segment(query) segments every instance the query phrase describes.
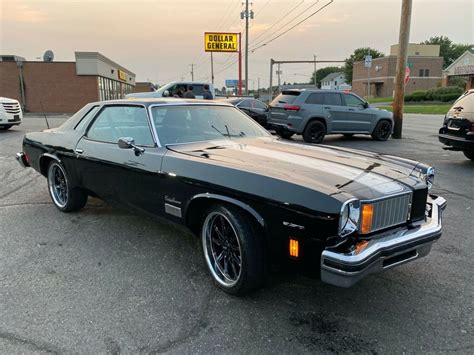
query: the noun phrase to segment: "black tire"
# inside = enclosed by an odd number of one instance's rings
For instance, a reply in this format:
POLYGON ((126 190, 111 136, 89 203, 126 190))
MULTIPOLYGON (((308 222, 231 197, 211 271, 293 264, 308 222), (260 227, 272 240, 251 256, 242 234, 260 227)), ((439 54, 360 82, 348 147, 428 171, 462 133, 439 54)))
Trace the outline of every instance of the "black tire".
POLYGON ((281 129, 279 130, 277 130, 277 134, 282 138, 286 139, 290 139, 294 134, 293 132, 287 130, 281 129))
POLYGON ((323 140, 326 133, 326 127, 324 123, 320 121, 311 121, 306 127, 303 133, 303 138, 305 142, 310 143, 321 143, 323 140))
POLYGON ((352 133, 347 133, 343 134, 343 135, 345 139, 349 139, 353 138, 354 134, 352 133))
POLYGON ((62 212, 71 212, 79 210, 85 206, 88 196, 84 191, 78 188, 71 188, 65 169, 58 161, 53 161, 49 164, 47 172, 48 190, 54 205, 62 212))
POLYGON ((371 135, 374 140, 381 141, 385 141, 391 136, 392 132, 392 125, 390 121, 384 120, 382 120, 377 123, 371 135))
POLYGON ((265 279, 265 255, 263 241, 256 228, 248 216, 235 206, 217 204, 212 206, 205 212, 201 230, 201 236, 204 256, 209 272, 218 286, 227 293, 234 295, 241 295, 261 287, 265 279))
POLYGON ((474 161, 474 151, 463 151, 464 155, 469 159, 474 161))
POLYGON ((4 126, 0 126, 1 131, 2 130, 6 130, 10 129, 13 125, 2 125, 4 126))

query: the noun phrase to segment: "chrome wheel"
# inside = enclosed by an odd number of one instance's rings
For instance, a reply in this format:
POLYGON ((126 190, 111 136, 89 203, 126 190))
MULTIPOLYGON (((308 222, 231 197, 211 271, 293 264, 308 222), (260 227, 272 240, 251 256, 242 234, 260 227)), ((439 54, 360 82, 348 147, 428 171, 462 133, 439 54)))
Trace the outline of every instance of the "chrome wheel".
POLYGON ((63 208, 67 205, 69 195, 68 194, 68 182, 64 171, 62 167, 57 163, 52 163, 48 171, 48 183, 50 194, 54 202, 58 207, 63 208))
POLYGON ((211 272, 215 280, 224 287, 232 287, 239 281, 242 270, 242 255, 240 242, 235 229, 230 220, 221 212, 214 211, 207 216, 204 222, 202 230, 202 239, 205 258, 211 272))

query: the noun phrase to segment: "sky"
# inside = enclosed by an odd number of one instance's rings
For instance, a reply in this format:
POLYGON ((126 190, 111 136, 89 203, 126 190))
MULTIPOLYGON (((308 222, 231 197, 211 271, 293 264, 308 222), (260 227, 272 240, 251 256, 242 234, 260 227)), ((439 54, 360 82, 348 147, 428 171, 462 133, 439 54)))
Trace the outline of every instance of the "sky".
MULTIPOLYGON (((52 49, 57 61, 74 61, 74 51, 97 51, 135 73, 137 81, 151 81, 162 85, 172 80, 191 79, 191 63, 194 63, 194 80, 210 80, 210 54, 204 52, 203 32, 244 32, 245 24, 240 18, 243 0, 12 0, 0 0, 0 54, 16 54, 31 60, 39 60, 47 49, 52 49)), ((355 48, 369 46, 385 53, 389 52, 390 45, 398 42, 401 0, 334 0, 331 4, 286 34, 249 54, 249 88, 268 87, 270 60, 312 60, 315 54, 319 60, 345 60, 355 48)), ((447 0, 443 1, 413 0, 410 42, 420 42, 432 36, 445 35, 457 43, 474 43, 474 0, 447 0)), ((254 19, 250 20, 249 49, 263 44, 331 1, 329 0, 252 0, 254 19)), ((217 87, 223 86, 225 79, 237 79, 237 53, 214 53, 215 82, 217 87)), ((282 82, 307 82, 313 70, 313 64, 284 64, 282 68, 282 82)), ((329 64, 319 63, 318 68, 329 64)))

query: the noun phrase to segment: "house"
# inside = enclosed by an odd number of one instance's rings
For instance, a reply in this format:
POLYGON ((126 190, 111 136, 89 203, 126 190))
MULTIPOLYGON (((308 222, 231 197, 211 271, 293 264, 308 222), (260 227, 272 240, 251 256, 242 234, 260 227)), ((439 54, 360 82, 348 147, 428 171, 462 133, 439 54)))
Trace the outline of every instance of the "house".
POLYGON ((350 85, 346 83, 345 76, 343 72, 337 72, 335 73, 331 73, 321 80, 321 89, 338 90, 350 90, 351 86, 350 85))
MULTIPOLYGON (((378 58, 373 58, 371 68, 365 67, 364 61, 355 62, 353 68, 352 91, 363 97, 368 95, 368 83, 370 86, 370 96, 375 97, 389 97, 393 95, 398 51, 398 45, 392 45, 390 51, 390 55, 378 58)), ((420 90, 426 90, 440 85, 442 77, 442 69, 443 57, 439 56, 440 45, 409 44, 408 49, 407 67, 409 68, 410 75, 410 79, 405 86, 405 94, 410 94, 415 91, 420 90)))
POLYGON ((465 89, 468 90, 474 88, 474 53, 468 50, 467 50, 450 65, 443 71, 443 86, 450 86, 450 80, 456 78, 463 78, 466 83, 465 89))

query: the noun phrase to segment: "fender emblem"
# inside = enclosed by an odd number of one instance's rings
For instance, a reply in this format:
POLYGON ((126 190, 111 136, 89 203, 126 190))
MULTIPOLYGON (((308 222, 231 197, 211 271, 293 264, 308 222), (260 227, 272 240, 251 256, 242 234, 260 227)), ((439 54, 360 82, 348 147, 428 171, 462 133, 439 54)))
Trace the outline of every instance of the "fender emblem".
POLYGON ((283 225, 291 228, 296 228, 300 230, 304 230, 305 228, 304 226, 298 225, 290 222, 284 221, 283 220, 283 225))
POLYGON ((179 201, 173 197, 168 195, 165 195, 164 198, 165 201, 173 204, 180 205, 181 205, 181 201, 179 201))

